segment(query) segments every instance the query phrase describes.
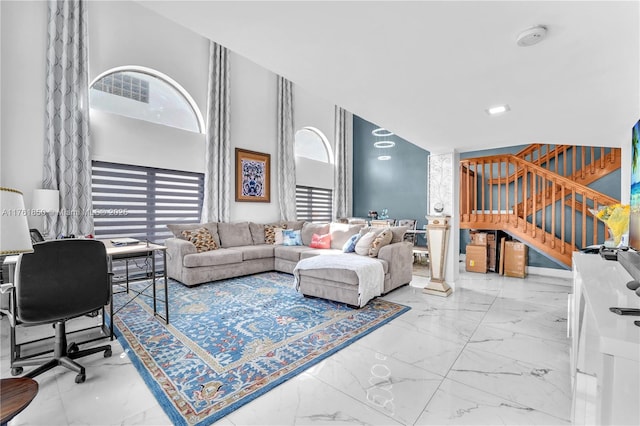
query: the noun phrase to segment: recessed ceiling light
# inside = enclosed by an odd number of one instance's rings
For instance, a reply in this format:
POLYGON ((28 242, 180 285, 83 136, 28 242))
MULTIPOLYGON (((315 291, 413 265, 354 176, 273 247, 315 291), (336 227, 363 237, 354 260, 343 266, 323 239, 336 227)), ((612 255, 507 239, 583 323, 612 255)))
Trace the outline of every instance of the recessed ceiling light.
POLYGON ((490 115, 496 115, 504 113, 508 111, 510 111, 510 109, 509 105, 505 104, 503 105, 498 105, 490 108, 485 111, 490 115))
POLYGON ((384 156, 378 156, 377 159, 380 160, 384 161, 389 160, 393 157, 386 155, 382 155, 384 156))
POLYGON ((383 128, 378 128, 374 130, 373 129, 372 133, 374 136, 383 137, 387 137, 393 135, 394 133, 387 130, 383 128))
POLYGON ((386 140, 387 141, 378 141, 374 143, 374 147, 379 148, 391 148, 395 146, 395 142, 386 140))

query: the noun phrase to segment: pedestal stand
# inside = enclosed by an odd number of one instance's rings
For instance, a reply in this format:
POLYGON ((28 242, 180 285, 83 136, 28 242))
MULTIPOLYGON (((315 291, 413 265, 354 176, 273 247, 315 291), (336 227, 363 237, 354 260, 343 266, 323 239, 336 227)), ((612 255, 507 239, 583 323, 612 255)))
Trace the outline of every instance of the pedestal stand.
POLYGON ((427 215, 426 218, 428 222, 427 229, 427 236, 430 264, 430 268, 431 278, 429 283, 423 290, 424 293, 445 297, 449 296, 452 292, 451 288, 445 281, 445 264, 447 249, 448 237, 450 226, 449 224, 450 216, 431 216, 427 215))

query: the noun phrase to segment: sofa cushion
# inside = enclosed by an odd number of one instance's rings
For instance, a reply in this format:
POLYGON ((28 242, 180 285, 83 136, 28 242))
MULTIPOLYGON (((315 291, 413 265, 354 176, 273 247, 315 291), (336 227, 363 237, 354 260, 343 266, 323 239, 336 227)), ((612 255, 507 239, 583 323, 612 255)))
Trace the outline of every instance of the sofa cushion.
POLYGON ((252 222, 249 222, 249 227, 252 239, 253 244, 265 244, 265 225, 252 222))
POLYGON ((300 260, 301 253, 311 250, 316 250, 305 246, 291 246, 275 245, 275 257, 285 260, 292 261, 296 262, 300 260))
POLYGON ((344 245, 349 239, 352 236, 359 233, 359 232, 363 225, 353 225, 338 223, 330 223, 331 244, 331 248, 336 249, 342 249, 344 245))
POLYGON ((203 227, 195 230, 185 230, 181 232, 182 237, 183 236, 190 242, 195 246, 198 253, 218 249, 218 246, 209 230, 203 227))
POLYGON ((230 223, 222 223, 218 223, 218 233, 220 237, 221 246, 226 248, 239 246, 252 245, 253 241, 248 222, 230 223))
POLYGON ((301 246, 302 242, 300 233, 299 229, 298 231, 290 229, 286 229, 282 231, 283 237, 283 245, 288 246, 301 246))
POLYGON ((309 246, 309 247, 313 248, 322 249, 330 249, 331 247, 331 234, 317 235, 319 234, 313 234, 312 236, 312 240, 309 246))
POLYGON ((368 256, 370 249, 374 239, 377 235, 374 231, 370 231, 364 235, 359 238, 356 244, 355 253, 364 256, 368 256))
POLYGON ((392 237, 392 233, 390 229, 386 229, 377 235, 374 239, 372 243, 368 253, 370 257, 377 257, 380 249, 381 248, 389 244, 390 244, 392 237))
POLYGON ((342 251, 346 253, 351 253, 355 252, 355 248, 358 240, 360 238, 360 234, 358 233, 353 235, 346 241, 342 248, 342 251))
POLYGON ((285 229, 301 230, 305 222, 306 221, 286 221, 281 223, 282 227, 287 228, 285 229))
POLYGON ((372 231, 376 233, 376 235, 380 233, 386 229, 390 229, 392 233, 392 237, 391 244, 392 244, 404 241, 404 236, 406 232, 409 228, 406 226, 394 226, 390 227, 363 227, 360 231, 361 236, 367 233, 372 231))
POLYGON ((242 260, 248 260, 270 258, 274 256, 274 246, 269 244, 259 244, 261 245, 238 246, 233 248, 234 251, 238 251, 242 253, 242 260))
POLYGON ((311 242, 314 233, 319 235, 328 234, 330 231, 330 227, 329 223, 317 223, 305 222, 302 228, 301 232, 302 242, 305 246, 309 246, 311 242))
POLYGON ((167 224, 167 228, 171 231, 174 236, 175 237, 183 240, 187 239, 182 235, 182 231, 186 230, 190 230, 192 231, 203 227, 209 230, 213 237, 216 243, 220 248, 220 239, 218 233, 217 226, 217 222, 208 222, 206 223, 189 223, 167 224))
POLYGON ((183 259, 183 265, 186 267, 200 267, 222 265, 237 263, 242 262, 242 252, 225 248, 206 252, 185 255, 183 259))
POLYGON ((265 244, 276 244, 277 233, 280 233, 281 238, 281 232, 283 228, 283 225, 275 224, 268 224, 264 226, 264 236, 265 244), (277 228, 280 231, 276 231, 277 228))

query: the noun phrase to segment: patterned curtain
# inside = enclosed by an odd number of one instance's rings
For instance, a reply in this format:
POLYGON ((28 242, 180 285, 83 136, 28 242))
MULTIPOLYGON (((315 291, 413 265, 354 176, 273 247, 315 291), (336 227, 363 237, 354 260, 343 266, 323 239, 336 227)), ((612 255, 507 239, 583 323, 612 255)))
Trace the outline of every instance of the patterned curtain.
POLYGON ((335 110, 335 151, 333 201, 332 206, 333 210, 332 214, 334 219, 352 216, 352 142, 353 138, 352 129, 352 114, 336 105, 335 110))
POLYGON ((43 188, 48 189, 58 189, 60 194, 60 214, 47 218, 47 227, 53 235, 84 235, 93 233, 93 226, 91 194, 91 167, 89 145, 88 65, 87 2, 79 0, 50 0, 48 4, 48 33, 46 95, 46 129, 44 153, 43 188))
POLYGON ((279 205, 281 213, 281 219, 287 221, 296 220, 296 178, 294 149, 293 94, 293 86, 291 82, 278 75, 277 82, 278 97, 277 104, 277 140, 278 144, 277 153, 279 163, 278 172, 279 196, 279 205))
POLYGON ((210 42, 208 93, 207 122, 205 165, 205 190, 202 215, 202 222, 216 221, 229 222, 230 188, 229 184, 231 180, 230 169, 230 122, 229 69, 228 50, 211 40, 210 42))

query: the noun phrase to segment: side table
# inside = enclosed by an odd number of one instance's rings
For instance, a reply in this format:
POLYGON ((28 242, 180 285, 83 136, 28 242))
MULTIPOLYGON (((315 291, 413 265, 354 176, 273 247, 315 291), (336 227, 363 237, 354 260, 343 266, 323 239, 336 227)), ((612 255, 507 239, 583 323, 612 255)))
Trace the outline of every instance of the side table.
POLYGON ((26 408, 36 396, 38 392, 38 383, 34 380, 30 378, 8 378, 0 380, 0 425, 4 426, 12 419, 26 408))

